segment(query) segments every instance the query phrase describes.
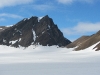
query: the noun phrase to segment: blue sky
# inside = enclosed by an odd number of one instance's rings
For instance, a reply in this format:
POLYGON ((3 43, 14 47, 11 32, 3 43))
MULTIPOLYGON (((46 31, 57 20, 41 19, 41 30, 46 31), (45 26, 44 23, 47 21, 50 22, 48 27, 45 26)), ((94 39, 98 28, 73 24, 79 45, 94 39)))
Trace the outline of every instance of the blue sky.
POLYGON ((19 21, 24 18, 28 18, 32 16, 36 16, 40 17, 42 16, 49 15, 49 17, 53 18, 54 23, 58 25, 59 28, 63 33, 65 37, 73 41, 74 40, 78 38, 83 35, 90 35, 97 32, 100 28, 100 0, 0 0, 0 25, 10 25, 15 24, 19 21))

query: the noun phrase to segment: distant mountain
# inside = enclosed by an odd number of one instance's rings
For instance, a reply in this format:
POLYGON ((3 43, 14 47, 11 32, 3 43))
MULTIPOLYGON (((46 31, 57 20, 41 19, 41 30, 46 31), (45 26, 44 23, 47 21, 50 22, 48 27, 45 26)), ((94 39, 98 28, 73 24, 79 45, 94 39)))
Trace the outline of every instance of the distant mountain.
POLYGON ((67 48, 72 48, 77 47, 75 49, 76 51, 81 50, 83 50, 97 43, 99 43, 92 49, 94 49, 95 47, 96 51, 100 50, 100 43, 97 42, 100 42, 100 31, 97 32, 97 33, 90 36, 83 36, 80 38, 76 40, 68 45, 67 44, 67 48))
POLYGON ((0 27, 1 28, 0 33, 0 45, 4 45, 16 47, 23 46, 23 47, 27 47, 31 45, 39 45, 37 44, 45 46, 49 45, 47 46, 57 45, 61 47, 61 46, 65 46, 71 43, 71 41, 70 41, 64 37, 62 32, 58 29, 57 24, 56 26, 51 18, 50 19, 48 15, 47 15, 43 17, 37 17, 35 16, 30 18, 26 18, 22 20, 14 25, 10 27, 0 27))

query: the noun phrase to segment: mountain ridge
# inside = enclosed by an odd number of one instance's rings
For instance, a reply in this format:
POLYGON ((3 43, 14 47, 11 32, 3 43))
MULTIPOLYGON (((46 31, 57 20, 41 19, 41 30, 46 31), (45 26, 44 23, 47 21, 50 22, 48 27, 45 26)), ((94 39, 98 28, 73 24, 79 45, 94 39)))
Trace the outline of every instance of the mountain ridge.
POLYGON ((45 46, 49 45, 47 46, 58 45, 59 47, 64 46, 65 46, 70 43, 71 43, 71 41, 67 39, 63 36, 63 34, 59 29, 56 24, 54 24, 53 20, 47 15, 45 16, 40 18, 35 16, 33 16, 30 18, 25 18, 14 25, 5 29, 0 32, 0 45, 4 45, 16 47, 19 47, 19 45, 25 47, 27 47, 31 45, 37 45, 39 44, 45 46))
POLYGON ((100 30, 97 33, 94 34, 89 36, 83 36, 74 41, 75 41, 66 46, 67 48, 75 48, 75 49, 74 49, 75 51, 83 50, 97 43, 99 43, 93 49, 95 49, 97 51, 100 50, 100 43, 97 42, 100 42, 100 30), (80 42, 80 43, 79 42, 80 42), (79 43, 79 44, 78 43, 79 43), (76 48, 75 47, 76 47, 76 48))

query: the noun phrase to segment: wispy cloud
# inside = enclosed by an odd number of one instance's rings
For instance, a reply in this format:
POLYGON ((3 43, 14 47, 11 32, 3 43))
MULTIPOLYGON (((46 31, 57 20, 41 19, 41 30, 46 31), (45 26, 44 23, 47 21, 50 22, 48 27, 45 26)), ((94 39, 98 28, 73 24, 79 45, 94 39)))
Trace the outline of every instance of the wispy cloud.
POLYGON ((80 35, 87 34, 93 32, 98 32, 96 31, 100 30, 100 22, 95 23, 91 23, 85 22, 87 23, 81 22, 80 22, 75 26, 70 28, 66 28, 62 29, 62 32, 67 35, 80 35))
POLYGON ((57 0, 59 3, 66 4, 72 3, 74 0, 57 0))
POLYGON ((8 6, 12 6, 21 4, 25 4, 35 1, 33 0, 0 0, 0 8, 7 7, 8 6))
POLYGON ((5 21, 7 19, 3 18, 0 18, 0 22, 5 21))
POLYGON ((22 19, 23 17, 15 14, 3 13, 2 14, 1 12, 0 17, 4 17, 15 18, 22 19))
POLYGON ((54 1, 56 0, 53 1, 45 0, 34 0, 36 1, 30 4, 24 5, 23 4, 22 9, 24 9, 28 8, 29 11, 29 9, 33 10, 46 11, 54 9, 56 5, 55 5, 54 1))
POLYGON ((36 4, 38 5, 33 5, 33 9, 43 11, 51 10, 52 8, 52 11, 55 7, 51 4, 38 4, 40 5, 36 4))
POLYGON ((91 3, 95 0, 57 0, 58 3, 66 4, 70 4, 74 2, 82 2, 91 3))

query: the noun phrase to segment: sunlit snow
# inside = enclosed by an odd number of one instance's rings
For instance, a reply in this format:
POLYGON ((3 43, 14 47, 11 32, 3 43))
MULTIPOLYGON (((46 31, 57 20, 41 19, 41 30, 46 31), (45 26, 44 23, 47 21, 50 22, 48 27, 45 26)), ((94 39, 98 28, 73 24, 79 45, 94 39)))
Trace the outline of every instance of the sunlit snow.
POLYGON ((32 28, 33 35, 33 39, 35 42, 36 38, 36 34, 34 30, 32 28))
POLYGON ((40 22, 40 20, 44 17, 38 17, 38 22, 40 22))
POLYGON ((12 27, 14 25, 8 25, 5 27, 12 27))
POLYGON ((99 75, 100 69, 100 52, 98 51, 92 50, 93 45, 85 50, 77 51, 73 51, 73 47, 72 49, 63 48, 60 48, 56 46, 48 47, 50 46, 45 47, 41 46, 32 46, 32 45, 27 48, 22 47, 18 48, 9 47, 5 46, 1 45, 3 46, 0 46, 0 75, 99 75))
POLYGON ((2 28, 0 28, 0 29, 4 29, 2 28))

